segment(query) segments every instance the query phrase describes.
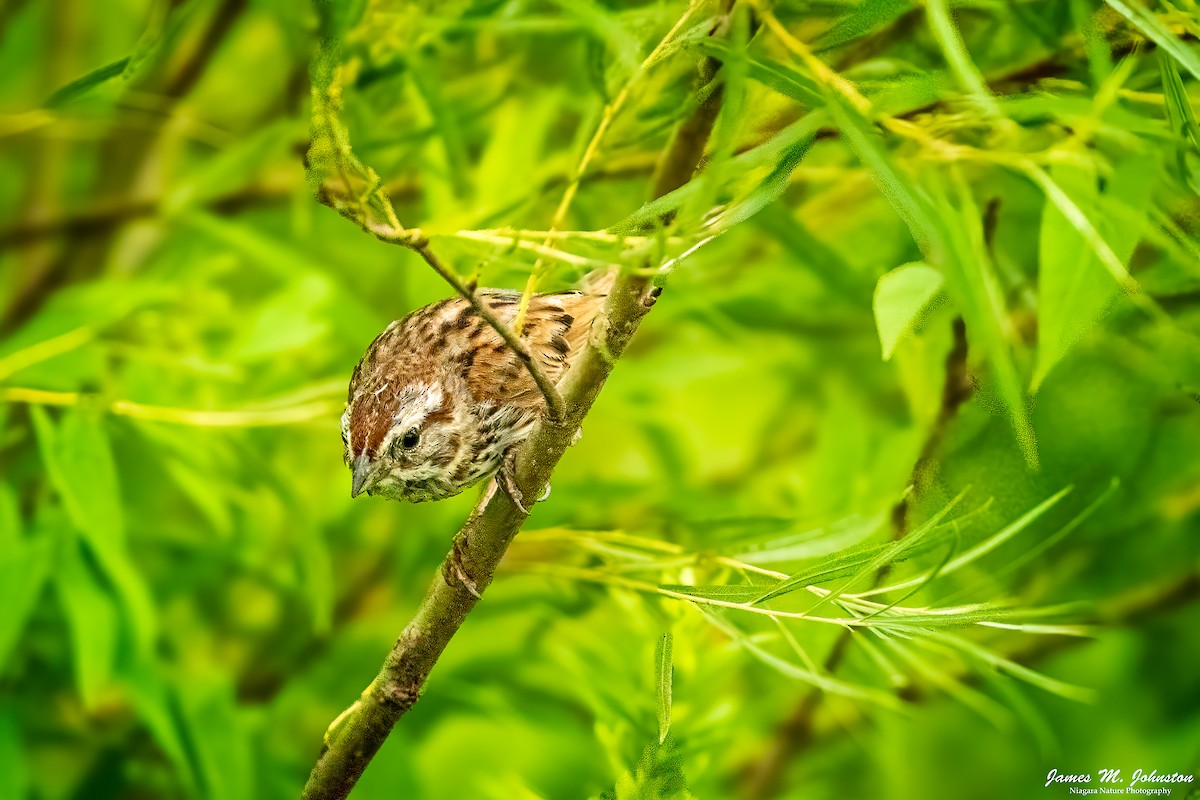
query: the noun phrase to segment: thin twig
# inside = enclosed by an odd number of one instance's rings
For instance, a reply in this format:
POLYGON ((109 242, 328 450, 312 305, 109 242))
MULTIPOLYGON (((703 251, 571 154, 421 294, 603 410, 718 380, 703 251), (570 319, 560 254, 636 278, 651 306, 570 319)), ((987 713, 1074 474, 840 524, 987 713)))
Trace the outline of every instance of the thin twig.
MULTIPOLYGON (((565 407, 562 397, 555 385, 539 366, 524 341, 512 329, 496 316, 492 310, 460 276, 432 252, 428 240, 418 228, 398 229, 390 223, 375 222, 364 224, 366 230, 383 242, 399 245, 416 253, 461 296, 468 301, 474 311, 501 336, 510 349, 516 354, 537 385, 546 402, 549 419, 556 421, 562 419, 565 407)), ((345 205, 331 200, 325 193, 319 193, 318 199, 348 218, 363 224, 355 213, 345 205)))
MULTIPOLYGON (((347 796, 398 720, 414 705, 435 662, 490 583, 504 552, 529 515, 502 490, 488 494, 456 535, 453 545, 416 613, 388 655, 377 677, 350 708, 337 718, 326 733, 324 746, 302 794, 305 800, 338 800, 347 796)), ((554 468, 574 439, 582 422, 649 308, 650 280, 646 270, 635 270, 619 276, 608 297, 601 324, 597 325, 588 344, 560 384, 566 412, 559 420, 543 420, 516 452, 514 479, 525 497, 540 497, 554 468)), ((697 167, 720 106, 718 101, 703 103, 683 126, 690 133, 674 137, 664 158, 677 166, 677 173, 656 175, 655 194, 689 181, 697 167), (691 160, 677 157, 681 147, 693 156, 691 160)))
POLYGON ((122 399, 107 401, 100 396, 71 392, 63 392, 21 387, 1 387, 0 392, 0 403, 20 403, 34 405, 65 406, 94 406, 114 415, 135 419, 197 427, 256 427, 288 425, 326 419, 341 406, 341 400, 315 401, 277 408, 259 408, 224 410, 194 409, 149 405, 122 399))
POLYGON ((427 239, 422 238, 412 248, 436 272, 444 278, 501 337, 524 364, 546 401, 550 421, 557 421, 563 418, 565 408, 563 399, 555 385, 537 364, 524 341, 507 325, 497 317, 489 306, 482 302, 472 288, 463 283, 462 279, 435 256, 431 250, 427 239))

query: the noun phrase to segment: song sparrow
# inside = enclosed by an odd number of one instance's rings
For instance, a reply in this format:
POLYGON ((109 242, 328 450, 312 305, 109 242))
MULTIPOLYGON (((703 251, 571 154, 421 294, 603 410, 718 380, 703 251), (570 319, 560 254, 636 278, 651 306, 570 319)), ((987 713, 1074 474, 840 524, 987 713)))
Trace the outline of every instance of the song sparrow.
MULTIPOLYGON (((498 470, 508 449, 528 436, 536 420, 546 412, 546 401, 525 365, 501 337, 464 298, 451 298, 426 306, 389 325, 369 346, 352 375, 341 425, 345 460, 352 471, 352 498, 362 493, 418 502, 453 496, 498 470)), ((528 349, 548 378, 556 384, 586 344, 592 323, 602 307, 610 281, 596 281, 585 291, 533 296, 521 334, 528 349)), ((504 324, 511 324, 518 308, 520 292, 482 289, 477 295, 504 324)))

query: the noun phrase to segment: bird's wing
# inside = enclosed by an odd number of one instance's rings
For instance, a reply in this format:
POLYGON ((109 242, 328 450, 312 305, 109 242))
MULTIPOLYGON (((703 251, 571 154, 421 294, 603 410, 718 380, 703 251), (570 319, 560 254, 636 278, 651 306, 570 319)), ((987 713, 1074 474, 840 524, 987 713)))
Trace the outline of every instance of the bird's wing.
MULTIPOLYGON (((603 304, 604 295, 570 293, 535 295, 531 300, 521 335, 539 367, 553 383, 557 383, 586 343, 591 325, 603 304)), ((471 355, 465 357, 468 389, 477 402, 491 401, 503 404, 510 404, 540 413, 545 405, 540 390, 520 359, 491 326, 470 311, 473 320, 466 332, 471 355)), ((519 292, 503 290, 485 290, 479 295, 502 322, 512 325, 521 296, 519 292)))

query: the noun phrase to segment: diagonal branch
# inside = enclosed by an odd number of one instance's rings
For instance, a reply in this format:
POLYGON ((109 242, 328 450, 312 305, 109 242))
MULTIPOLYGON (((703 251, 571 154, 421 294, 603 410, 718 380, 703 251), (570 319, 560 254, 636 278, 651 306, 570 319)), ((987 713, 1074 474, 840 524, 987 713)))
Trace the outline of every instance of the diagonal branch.
MULTIPOLYGON (((386 658, 380 672, 355 703, 335 720, 326 733, 324 746, 304 790, 303 800, 336 800, 346 797, 396 723, 415 704, 431 669, 491 581, 505 551, 529 515, 503 491, 487 494, 454 538, 452 547, 417 611, 386 658)), ((541 496, 554 468, 571 443, 609 375, 657 295, 646 270, 633 270, 618 277, 586 349, 561 382, 564 415, 543 421, 518 449, 514 479, 525 497, 541 496)), ((658 197, 689 181, 697 168, 721 105, 721 92, 713 90, 674 136, 661 163, 670 165, 655 176, 653 191, 658 197)), ((404 231, 405 243, 438 269, 419 233, 404 231)), ((715 63, 701 74, 711 81, 716 73, 715 63)))

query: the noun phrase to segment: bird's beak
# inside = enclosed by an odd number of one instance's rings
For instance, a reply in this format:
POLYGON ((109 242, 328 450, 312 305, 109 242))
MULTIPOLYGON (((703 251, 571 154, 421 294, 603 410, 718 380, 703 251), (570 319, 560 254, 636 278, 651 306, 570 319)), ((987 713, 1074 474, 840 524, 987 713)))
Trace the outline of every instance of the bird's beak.
POLYGON ((357 457, 352 463, 352 480, 351 497, 355 498, 364 491, 370 482, 371 470, 372 464, 365 452, 357 457))

